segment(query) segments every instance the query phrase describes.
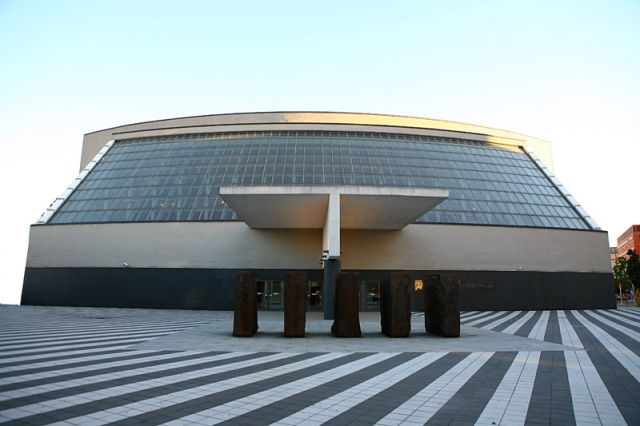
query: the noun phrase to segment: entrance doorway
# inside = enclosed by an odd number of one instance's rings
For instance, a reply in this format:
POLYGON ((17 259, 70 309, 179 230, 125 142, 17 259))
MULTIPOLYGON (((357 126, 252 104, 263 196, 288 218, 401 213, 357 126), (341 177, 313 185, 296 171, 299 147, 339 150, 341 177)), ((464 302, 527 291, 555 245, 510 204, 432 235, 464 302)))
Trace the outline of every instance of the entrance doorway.
MULTIPOLYGON (((280 311, 284 309, 284 296, 285 288, 283 280, 259 280, 257 283, 257 305, 259 310, 271 310, 280 311)), ((376 280, 359 281, 358 289, 359 293, 359 311, 380 311, 380 281, 376 280)), ((313 311, 322 310, 323 306, 322 291, 322 280, 308 280, 307 287, 306 303, 308 311, 313 311)))
POLYGON ((360 298, 360 311, 380 311, 380 281, 373 281, 361 281, 359 290, 360 298))
POLYGON ((307 305, 307 309, 311 311, 318 310, 322 310, 322 281, 318 280, 309 280, 308 282, 307 305))
POLYGON ((283 310, 284 292, 284 282, 280 280, 265 280, 263 281, 257 281, 257 301, 258 309, 263 310, 283 310))

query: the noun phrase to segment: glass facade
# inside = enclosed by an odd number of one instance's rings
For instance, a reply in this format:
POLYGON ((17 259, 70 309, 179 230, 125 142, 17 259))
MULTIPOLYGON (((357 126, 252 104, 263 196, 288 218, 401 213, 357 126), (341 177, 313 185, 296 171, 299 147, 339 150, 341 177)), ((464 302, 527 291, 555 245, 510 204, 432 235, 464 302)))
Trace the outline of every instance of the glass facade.
POLYGON ((239 219, 217 194, 220 186, 344 185, 405 186, 449 189, 451 197, 416 222, 586 229, 592 228, 534 161, 521 148, 458 139, 410 135, 344 132, 277 131, 268 132, 201 134, 154 137, 117 141, 58 210, 49 223, 143 222, 152 221, 231 221, 239 219))

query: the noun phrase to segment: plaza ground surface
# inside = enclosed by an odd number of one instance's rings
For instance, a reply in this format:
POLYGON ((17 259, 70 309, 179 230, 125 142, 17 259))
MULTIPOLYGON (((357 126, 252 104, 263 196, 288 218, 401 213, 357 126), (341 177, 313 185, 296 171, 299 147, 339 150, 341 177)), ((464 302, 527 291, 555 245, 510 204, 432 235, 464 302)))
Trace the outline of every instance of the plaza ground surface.
POLYGON ((41 425, 54 423, 83 425, 114 424, 278 424, 289 425, 330 423, 339 425, 382 424, 559 424, 640 424, 640 310, 631 307, 615 310, 569 311, 463 312, 461 337, 445 339, 425 334, 423 315, 413 315, 411 338, 393 339, 381 336, 378 313, 361 313, 362 339, 339 339, 329 336, 331 322, 323 320, 320 313, 307 313, 307 338, 282 338, 282 312, 259 312, 259 335, 252 338, 232 338, 232 312, 12 306, 0 306, 0 423, 41 425))

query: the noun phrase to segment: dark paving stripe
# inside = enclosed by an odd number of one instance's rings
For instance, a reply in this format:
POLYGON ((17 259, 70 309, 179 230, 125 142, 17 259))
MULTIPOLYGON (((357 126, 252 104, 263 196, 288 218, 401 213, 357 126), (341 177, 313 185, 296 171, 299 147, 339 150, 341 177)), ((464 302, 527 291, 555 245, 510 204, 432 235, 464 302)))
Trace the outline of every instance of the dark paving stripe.
POLYGON ((461 323, 466 323, 481 319, 482 318, 486 317, 495 313, 494 311, 486 311, 481 314, 468 319, 469 318, 463 318, 461 319, 461 323))
POLYGON ((610 394, 626 421, 630 424, 638 424, 638 419, 640 419, 640 384, 615 358, 599 340, 584 326, 576 319, 572 312, 567 311, 567 316, 576 333, 587 350, 587 353, 610 394))
POLYGON ((477 327, 479 328, 505 317, 512 314, 511 310, 506 312, 504 313, 492 318, 473 325, 473 327, 477 327))
POLYGON ((101 355, 116 354, 126 353, 127 349, 114 349, 110 350, 98 351, 88 353, 74 354, 58 356, 37 359, 23 360, 8 362, 0 364, 0 369, 3 368, 12 367, 22 365, 30 365, 34 363, 44 362, 48 362, 78 358, 101 355))
POLYGON ((628 316, 621 313, 619 313, 619 311, 610 310, 608 311, 614 314, 614 315, 622 321, 625 321, 636 326, 640 326, 640 318, 636 318, 635 316, 628 316))
POLYGON ((7 339, 0 339, 0 348, 4 348, 8 346, 13 346, 28 345, 36 343, 40 343, 45 344, 63 341, 66 342, 75 340, 80 342, 84 339, 101 337, 108 338, 122 336, 135 336, 143 334, 168 333, 173 333, 183 331, 185 327, 150 327, 148 328, 99 331, 73 334, 67 333, 43 334, 39 336, 19 337, 7 339))
MULTIPOLYGON (((131 328, 140 327, 140 322, 132 322, 123 323, 109 323, 103 322, 95 324, 84 325, 74 324, 71 322, 63 324, 57 325, 26 327, 21 327, 11 331, 4 329, 0 333, 0 340, 7 338, 17 338, 21 336, 32 336, 36 337, 42 335, 46 335, 50 333, 79 332, 104 331, 113 330, 126 330, 131 328)), ((157 328, 170 327, 192 327, 210 323, 211 321, 196 322, 188 321, 179 323, 164 321, 158 321, 150 323, 145 322, 143 327, 157 328)), ((45 322, 47 320, 33 320, 45 322)))
MULTIPOLYGON (((75 386, 67 388, 17 398, 4 401, 0 401, 0 407, 10 408, 14 408, 26 405, 64 397, 123 385, 132 384, 137 382, 160 378, 171 375, 185 373, 236 362, 259 358, 266 355, 263 353, 256 353, 225 359, 212 361, 191 365, 171 368, 154 372, 150 372, 123 377, 116 378, 109 380, 75 386)), ((277 363, 282 361, 272 361, 277 363)))
POLYGON ((129 363, 124 365, 102 368, 97 368, 82 372, 73 372, 50 377, 18 382, 4 385, 0 385, 0 392, 4 392, 29 387, 62 382, 81 378, 125 371, 135 369, 155 366, 172 363, 198 359, 222 354, 224 352, 209 352, 205 353, 201 353, 178 356, 178 354, 174 357, 168 359, 144 361, 135 363, 129 363))
POLYGON ((562 344, 562 339, 559 324, 558 316, 557 311, 551 311, 550 313, 544 338, 544 341, 553 343, 562 344))
POLYGON ((128 331, 134 333, 149 332, 178 329, 182 330, 192 326, 177 324, 160 323, 158 324, 153 324, 121 326, 93 327, 84 328, 74 327, 67 330, 54 329, 52 330, 41 330, 36 333, 28 333, 24 332, 9 336, 0 333, 0 342, 10 342, 14 340, 23 340, 45 338, 49 338, 83 336, 99 335, 111 333, 115 333, 120 334, 128 331))
MULTIPOLYGON (((115 346, 123 346, 132 345, 144 342, 150 339, 124 340, 118 343, 113 343, 89 346, 80 345, 76 346, 70 346, 66 348, 59 349, 53 350, 33 351, 20 352, 8 355, 5 355, 5 359, 9 359, 13 358, 31 356, 48 354, 52 354, 75 351, 79 350, 102 349, 115 346)), ((90 355, 94 353, 85 353, 85 357, 86 356, 90 355)), ((32 360, 31 362, 36 362, 32 360)))
POLYGON ((533 316, 518 329, 514 334, 515 335, 523 337, 528 337, 532 330, 535 325, 542 315, 542 311, 536 311, 533 316))
POLYGON ((527 413, 525 424, 575 425, 575 421, 564 353, 560 351, 542 351, 540 358, 530 402, 527 413))
POLYGON ((449 424, 459 422, 466 422, 475 423, 498 387, 505 374, 512 364, 518 352, 498 352, 493 355, 435 414, 426 424, 440 424, 444 423, 449 424))
MULTIPOLYGON (((153 338, 162 337, 173 332, 155 332, 153 333, 146 333, 141 335, 129 334, 124 334, 117 336, 111 336, 107 338, 96 338, 92 335, 92 339, 64 339, 26 347, 0 348, 0 357, 2 357, 5 352, 13 352, 21 350, 30 351, 40 349, 52 348, 56 347, 65 346, 67 351, 79 345, 83 345, 97 343, 118 341, 130 339, 143 339, 147 340, 153 338)), ((12 354, 8 356, 14 356, 12 354)))
MULTIPOLYGON (((99 364, 131 360, 174 353, 178 353, 175 351, 154 351, 154 352, 131 354, 132 355, 117 356, 99 359, 76 362, 33 368, 27 368, 19 370, 3 372, 0 372, 0 379, 10 377, 45 372, 71 368, 76 368, 90 365, 101 366, 99 364)), ((35 361, 30 361, 29 363, 37 362, 35 361)))
POLYGON ((622 312, 632 314, 630 315, 636 316, 639 320, 640 318, 640 310, 636 309, 627 309, 619 308, 621 309, 616 309, 622 312))
POLYGON ((628 336, 625 332, 615 328, 602 322, 599 317, 589 313, 581 310, 580 313, 588 320, 595 324, 621 343, 630 350, 637 355, 640 356, 640 342, 639 342, 628 336))
POLYGON ((193 414, 260 392, 338 367, 342 365, 373 355, 370 353, 355 353, 319 364, 311 367, 258 381, 220 392, 200 397, 195 399, 172 405, 150 412, 131 417, 120 422, 115 422, 111 425, 128 425, 138 423, 154 423, 160 418, 166 422, 193 414))
POLYGON ((640 309, 636 310, 635 311, 631 313, 627 310, 623 309, 608 309, 608 311, 609 311, 617 315, 618 315, 622 316, 626 318, 630 318, 631 320, 640 321, 640 309))
POLYGON ((469 355, 468 353, 449 353, 413 374, 357 405, 330 420, 327 424, 338 425, 367 424, 374 424, 440 377, 469 355))
POLYGON ((232 419, 224 424, 267 425, 289 416, 303 409, 346 390, 389 370, 418 356, 420 353, 403 353, 398 355, 337 379, 281 400, 232 419))
POLYGON ((613 314, 613 317, 605 314, 597 313, 610 321, 614 322, 630 329, 637 332, 640 332, 640 323, 630 318, 625 317, 621 315, 617 315, 615 311, 609 310, 606 312, 613 314))
POLYGON ((507 321, 501 324, 496 327, 492 328, 493 331, 497 331, 499 332, 503 330, 522 318, 523 317, 528 313, 528 311, 524 311, 507 321))

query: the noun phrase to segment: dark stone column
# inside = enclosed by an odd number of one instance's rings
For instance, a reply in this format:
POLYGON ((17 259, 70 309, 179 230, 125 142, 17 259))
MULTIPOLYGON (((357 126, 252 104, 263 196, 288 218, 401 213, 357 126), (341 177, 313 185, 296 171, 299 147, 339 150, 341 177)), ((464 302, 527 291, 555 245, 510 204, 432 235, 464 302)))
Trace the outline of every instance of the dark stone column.
POLYGON ((357 283, 357 273, 339 273, 336 279, 334 306, 335 319, 331 329, 332 334, 337 337, 361 337, 361 331, 359 321, 359 299, 357 283))
POLYGON ((242 337, 249 337, 255 335, 258 329, 256 291, 256 274, 252 272, 243 272, 238 274, 236 283, 235 294, 234 323, 233 332, 233 336, 242 337))
POLYGON ((459 280, 452 277, 445 277, 442 281, 440 275, 431 275, 426 278, 425 283, 425 326, 426 332, 446 337, 459 337, 460 333, 459 280))
POLYGON ((323 292, 323 303, 324 319, 334 319, 334 304, 333 302, 334 298, 336 277, 340 271, 341 265, 340 259, 329 259, 324 262, 324 277, 322 294, 323 292))
POLYGON ((285 337, 305 337, 306 306, 307 286, 307 272, 287 272, 285 276, 284 321, 284 333, 285 337))
POLYGON ((395 272, 390 274, 390 280, 385 280, 381 285, 380 303, 381 325, 382 333, 390 337, 409 337, 411 328, 411 316, 409 286, 409 274, 404 272, 395 272))

